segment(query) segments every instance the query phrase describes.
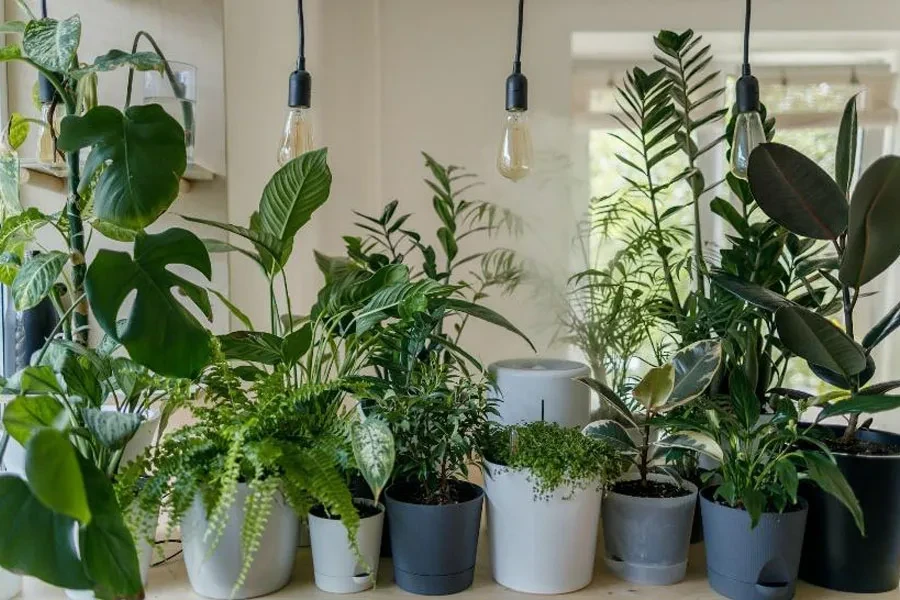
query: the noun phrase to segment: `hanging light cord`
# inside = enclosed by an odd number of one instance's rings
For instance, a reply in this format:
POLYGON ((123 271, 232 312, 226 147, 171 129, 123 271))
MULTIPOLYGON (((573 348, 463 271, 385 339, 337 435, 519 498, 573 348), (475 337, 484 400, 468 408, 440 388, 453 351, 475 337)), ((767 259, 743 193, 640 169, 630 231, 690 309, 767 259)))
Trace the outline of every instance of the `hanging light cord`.
POLYGON ((522 42, 523 34, 524 12, 524 0, 519 0, 518 9, 518 16, 517 37, 516 48, 513 71, 515 73, 521 73, 521 64, 522 42))
POLYGON ((298 0, 297 4, 298 8, 298 23, 299 45, 297 66, 298 70, 305 70, 305 25, 303 4, 303 0, 298 0))
POLYGON ((47 4, 47 0, 42 0, 41 3, 41 8, 42 18, 47 18, 48 16, 47 4))
POLYGON ((750 75, 749 48, 751 13, 751 0, 746 0, 746 10, 745 17, 743 58, 742 75, 750 75))

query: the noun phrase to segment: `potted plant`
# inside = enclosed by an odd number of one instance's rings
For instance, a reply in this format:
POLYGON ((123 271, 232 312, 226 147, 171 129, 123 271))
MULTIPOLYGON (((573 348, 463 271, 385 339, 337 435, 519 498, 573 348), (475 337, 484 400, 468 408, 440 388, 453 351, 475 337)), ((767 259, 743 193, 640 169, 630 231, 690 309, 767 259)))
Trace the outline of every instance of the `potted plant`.
MULTIPOLYGON (((874 162, 852 186, 858 133, 855 98, 845 106, 836 153, 836 175, 834 179, 807 157, 785 145, 765 144, 752 153, 748 184, 762 209, 805 245, 830 245, 834 252, 822 257, 811 274, 836 290, 843 315, 843 328, 833 323, 821 312, 802 307, 791 300, 726 273, 716 278, 719 285, 771 315, 777 334, 777 343, 788 353, 806 360, 811 370, 824 382, 838 389, 836 394, 816 398, 823 409, 816 420, 848 414, 847 426, 819 429, 858 499, 865 516, 868 534, 864 537, 853 525, 853 516, 831 497, 813 488, 803 491, 809 503, 809 520, 800 577, 820 586, 851 592, 882 592, 896 588, 900 579, 900 521, 890 508, 900 501, 900 436, 872 429, 862 415, 900 407, 900 397, 888 395, 900 382, 869 383, 877 372, 873 352, 900 324, 900 304, 860 338, 854 320, 857 301, 866 294, 862 289, 892 265, 900 255, 895 233, 900 207, 900 157, 886 156, 874 162)), ((792 398, 807 398, 811 395, 800 390, 772 390, 792 398)))
POLYGON ((588 379, 581 380, 595 390, 625 424, 611 420, 593 422, 584 429, 585 435, 614 444, 621 456, 638 472, 613 483, 605 494, 602 513, 606 564, 617 575, 635 584, 666 585, 678 582, 685 577, 695 507, 697 502, 697 486, 676 476, 665 455, 671 447, 683 448, 675 438, 654 439, 656 432, 669 429, 668 420, 674 409, 687 404, 705 392, 721 367, 722 350, 719 342, 703 341, 679 351, 667 365, 652 368, 634 388, 631 394, 636 410, 600 382, 588 379))
POLYGON ((759 401, 749 380, 740 370, 730 375, 730 395, 711 405, 702 419, 672 423, 681 436, 677 443, 693 447, 720 462, 720 466, 706 477, 708 485, 701 493, 701 507, 706 545, 707 569, 710 584, 715 591, 729 598, 744 600, 780 598, 789 600, 794 594, 808 509, 807 501, 800 494, 800 480, 806 481, 832 496, 852 515, 855 527, 864 532, 862 511, 833 456, 815 434, 813 427, 800 424, 797 407, 788 401, 777 401, 775 416, 767 422, 759 422, 759 401))
POLYGON ((353 424, 351 432, 353 453, 358 470, 371 489, 372 498, 354 498, 353 503, 359 515, 359 523, 355 540, 338 515, 329 514, 322 505, 313 508, 309 514, 309 522, 314 572, 316 585, 324 591, 334 593, 351 593, 365 591, 375 584, 378 571, 385 507, 379 501, 382 492, 392 473, 395 455, 393 436, 387 424, 377 418, 361 416, 361 421, 353 424))
POLYGON ((488 530, 493 578, 500 585, 520 592, 540 594, 561 594, 583 588, 592 581, 603 486, 621 473, 622 464, 607 441, 588 438, 576 429, 565 428, 557 424, 538 421, 532 423, 498 428, 493 434, 485 455, 488 530))
MULTIPOLYGON (((142 401, 131 395, 137 373, 126 374, 127 369, 143 367, 160 376, 180 378, 196 376, 209 356, 209 333, 171 291, 176 285, 207 318, 210 314, 206 289, 169 272, 169 265, 187 265, 209 279, 209 257, 196 235, 178 228, 152 234, 145 232, 175 200, 186 163, 184 132, 158 105, 115 107, 97 105, 97 73, 123 68, 164 70, 165 60, 157 53, 112 51, 86 64, 78 59, 82 23, 77 15, 64 20, 37 19, 22 1, 27 20, 2 24, 2 30, 22 38, 0 49, 0 61, 16 60, 35 68, 53 98, 46 127, 54 143, 50 153, 64 157, 68 193, 58 212, 45 213, 36 208, 23 209, 18 201, 19 163, 15 149, 27 134, 29 119, 16 118, 0 151, 2 280, 10 286, 17 309, 26 310, 49 297, 58 312, 59 324, 31 365, 4 385, 18 393, 15 409, 4 414, 11 436, 25 448, 25 477, 0 476, 0 523, 7 533, 0 542, 0 566, 61 587, 107 597, 128 598, 142 596, 141 571, 134 542, 121 513, 129 498, 114 496, 112 480, 133 436, 141 434, 141 423, 152 421, 142 401), (107 348, 89 340, 88 317, 91 312, 108 337, 130 357, 128 366, 111 357, 107 348), (63 246, 30 257, 26 251, 40 228, 59 231, 63 246), (133 246, 133 253, 100 249, 91 260, 86 259, 91 232, 133 246), (34 539, 55 540, 35 550, 28 546, 34 539), (125 297, 136 291, 134 303, 120 313, 125 297), (59 124, 53 113, 66 115, 59 124)), ((168 392, 157 380, 148 382, 147 393, 168 392)))

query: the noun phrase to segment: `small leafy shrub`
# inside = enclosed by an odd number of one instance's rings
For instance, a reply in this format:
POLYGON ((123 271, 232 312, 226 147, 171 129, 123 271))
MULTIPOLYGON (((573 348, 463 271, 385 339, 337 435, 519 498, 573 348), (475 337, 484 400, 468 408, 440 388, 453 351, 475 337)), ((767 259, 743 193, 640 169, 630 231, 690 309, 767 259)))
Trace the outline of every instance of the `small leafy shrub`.
POLYGON ((492 463, 515 470, 529 470, 528 479, 533 484, 536 498, 548 499, 559 488, 571 488, 573 492, 595 485, 599 487, 621 475, 622 462, 614 447, 605 441, 588 437, 576 429, 565 428, 555 423, 535 422, 528 424, 499 428, 493 433, 486 457, 492 463))

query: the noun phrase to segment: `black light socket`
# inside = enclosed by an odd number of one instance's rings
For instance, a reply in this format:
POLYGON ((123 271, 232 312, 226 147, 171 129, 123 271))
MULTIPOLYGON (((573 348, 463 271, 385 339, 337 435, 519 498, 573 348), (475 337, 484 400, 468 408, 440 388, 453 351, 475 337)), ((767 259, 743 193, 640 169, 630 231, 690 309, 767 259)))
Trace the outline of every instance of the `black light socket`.
POLYGON ((44 75, 40 74, 38 76, 38 93, 39 101, 43 104, 49 104, 56 98, 57 92, 55 88, 50 81, 44 75))
POLYGON ((761 108, 760 101, 759 81, 752 75, 746 74, 739 78, 736 83, 736 100, 738 113, 756 112, 760 112, 761 108))
POLYGON ((292 108, 309 108, 311 105, 311 76, 309 72, 301 69, 291 73, 289 81, 289 91, 288 106, 292 108))
POLYGON ((514 72, 506 79, 506 111, 526 111, 528 108, 528 82, 526 76, 519 72, 514 72))

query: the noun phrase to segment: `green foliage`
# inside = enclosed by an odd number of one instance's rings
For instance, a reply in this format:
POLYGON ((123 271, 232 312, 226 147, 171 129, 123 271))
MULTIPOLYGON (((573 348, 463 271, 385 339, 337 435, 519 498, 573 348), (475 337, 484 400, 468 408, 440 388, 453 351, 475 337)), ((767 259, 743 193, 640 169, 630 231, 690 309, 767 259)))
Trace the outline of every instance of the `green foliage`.
POLYGON ((361 421, 353 424, 351 432, 352 448, 357 467, 372 491, 374 500, 378 502, 381 492, 391 477, 396 456, 395 442, 389 426, 383 421, 377 418, 365 418, 361 421))
POLYGON ((46 18, 27 22, 24 31, 22 47, 27 57, 37 65, 52 72, 67 72, 76 60, 76 53, 80 43, 81 31, 81 19, 76 15, 62 21, 46 18))
POLYGON ((537 497, 547 498, 560 488, 568 489, 572 493, 592 486, 599 487, 616 480, 622 473, 622 465, 613 445, 600 438, 584 435, 576 429, 565 428, 553 423, 536 422, 528 424, 497 428, 492 434, 484 456, 489 462, 516 470, 526 470, 537 497))
POLYGON ((19 270, 12 284, 12 293, 16 310, 23 311, 38 305, 48 294, 60 275, 69 258, 64 252, 53 251, 40 254, 26 261, 19 270))

